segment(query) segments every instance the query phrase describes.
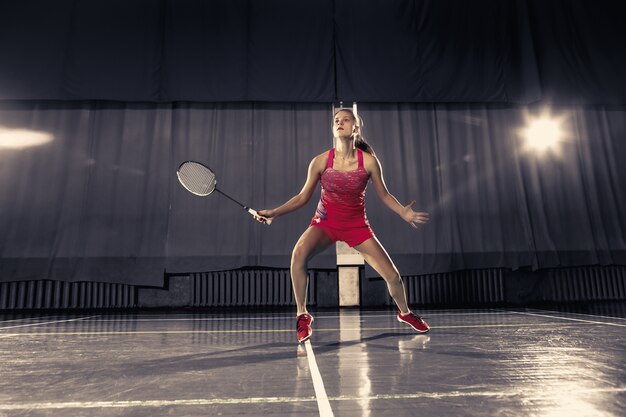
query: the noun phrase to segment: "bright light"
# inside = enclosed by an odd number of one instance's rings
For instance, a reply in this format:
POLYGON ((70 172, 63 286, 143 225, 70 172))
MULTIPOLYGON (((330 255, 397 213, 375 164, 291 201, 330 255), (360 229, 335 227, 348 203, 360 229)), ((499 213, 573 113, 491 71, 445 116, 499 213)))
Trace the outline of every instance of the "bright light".
POLYGON ((560 152, 560 145, 563 141, 565 136, 561 126, 562 117, 558 118, 552 117, 546 112, 540 116, 533 118, 527 116, 527 126, 519 132, 525 140, 525 150, 528 151, 543 154, 549 151, 553 152, 558 155, 560 152))
POLYGON ((536 149, 542 151, 555 147, 558 143, 561 137, 561 131, 559 125, 556 121, 548 119, 539 119, 532 122, 526 131, 526 137, 528 146, 536 149))
POLYGON ((23 129, 11 129, 0 125, 0 148, 18 149, 28 147, 39 146, 47 143, 53 141, 53 135, 46 132, 23 129))

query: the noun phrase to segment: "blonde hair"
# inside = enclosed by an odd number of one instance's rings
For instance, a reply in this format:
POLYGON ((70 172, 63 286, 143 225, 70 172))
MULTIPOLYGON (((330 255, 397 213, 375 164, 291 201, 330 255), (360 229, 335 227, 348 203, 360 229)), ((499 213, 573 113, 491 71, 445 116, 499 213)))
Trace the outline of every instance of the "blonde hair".
POLYGON ((354 135, 355 140, 354 145, 357 148, 372 155, 375 155, 373 148, 369 145, 365 139, 362 134, 362 128, 364 124, 363 120, 360 116, 356 116, 353 110, 349 108, 338 108, 335 112, 333 116, 333 120, 339 112, 343 111, 347 112, 351 115, 352 119, 356 121, 356 129, 354 135))

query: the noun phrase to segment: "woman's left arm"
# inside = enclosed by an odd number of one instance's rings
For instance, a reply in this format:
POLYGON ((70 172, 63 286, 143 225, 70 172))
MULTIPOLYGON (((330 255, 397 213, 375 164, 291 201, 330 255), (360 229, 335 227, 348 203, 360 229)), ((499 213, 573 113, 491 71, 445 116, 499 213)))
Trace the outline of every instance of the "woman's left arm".
POLYGON ((412 208, 415 203, 415 199, 405 206, 404 206, 389 192, 385 184, 380 163, 376 157, 368 154, 364 153, 364 167, 369 174, 376 192, 385 205, 401 217, 413 227, 416 228, 418 224, 422 224, 428 222, 428 213, 422 212, 415 212, 412 208))

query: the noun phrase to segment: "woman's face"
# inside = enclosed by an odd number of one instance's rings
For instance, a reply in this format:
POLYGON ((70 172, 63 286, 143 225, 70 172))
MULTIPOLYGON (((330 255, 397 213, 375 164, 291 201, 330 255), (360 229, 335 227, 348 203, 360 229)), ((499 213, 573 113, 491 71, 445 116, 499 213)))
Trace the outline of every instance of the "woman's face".
POLYGON ((333 133, 335 137, 351 137, 356 129, 355 120, 350 112, 346 111, 340 111, 335 114, 333 122, 333 133))

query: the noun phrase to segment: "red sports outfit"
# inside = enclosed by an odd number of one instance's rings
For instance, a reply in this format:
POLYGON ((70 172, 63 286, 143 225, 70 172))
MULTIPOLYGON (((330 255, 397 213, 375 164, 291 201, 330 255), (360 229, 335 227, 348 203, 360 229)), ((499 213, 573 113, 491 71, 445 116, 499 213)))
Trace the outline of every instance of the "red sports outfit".
POLYGON ((326 167, 321 176, 321 198, 310 226, 319 227, 334 241, 344 241, 351 247, 356 246, 374 236, 366 216, 364 198, 369 176, 363 165, 363 152, 357 148, 358 168, 353 171, 339 171, 332 168, 335 154, 334 148, 329 151, 326 167))

